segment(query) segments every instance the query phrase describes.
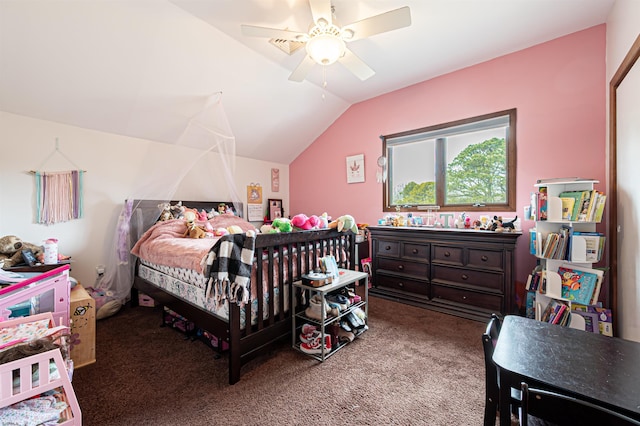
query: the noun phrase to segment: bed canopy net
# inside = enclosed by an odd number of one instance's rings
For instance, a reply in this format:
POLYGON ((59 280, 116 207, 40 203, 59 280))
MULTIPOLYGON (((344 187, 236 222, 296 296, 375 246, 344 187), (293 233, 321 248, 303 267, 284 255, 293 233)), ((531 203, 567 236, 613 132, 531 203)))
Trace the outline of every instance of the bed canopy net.
MULTIPOLYGON (((221 93, 216 93, 210 97, 200 112, 191 118, 174 145, 181 150, 189 150, 188 158, 167 165, 167 154, 151 146, 144 157, 146 164, 138 179, 139 185, 126 200, 119 215, 111 249, 109 249, 105 274, 97 280, 95 288, 107 296, 107 302, 98 309, 97 318, 103 318, 117 312, 124 302, 129 298, 135 270, 135 258, 130 252, 133 245, 141 236, 143 230, 148 229, 158 218, 161 212, 161 206, 155 209, 142 208, 135 202, 144 199, 170 203, 182 182, 192 169, 202 162, 206 162, 208 167, 223 175, 224 181, 206 187, 215 188, 227 183, 228 197, 237 207, 241 199, 235 184, 235 139, 227 119, 221 100, 221 93)), ((219 194, 212 194, 212 200, 219 194)))

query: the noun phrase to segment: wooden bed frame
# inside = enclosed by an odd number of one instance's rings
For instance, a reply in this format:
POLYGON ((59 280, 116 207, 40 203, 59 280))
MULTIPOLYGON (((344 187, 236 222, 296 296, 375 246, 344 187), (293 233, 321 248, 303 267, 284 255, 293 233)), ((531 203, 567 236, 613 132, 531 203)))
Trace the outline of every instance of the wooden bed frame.
MULTIPOLYGON (((332 254, 338 259, 337 253, 343 251, 347 253, 347 260, 340 263, 340 267, 347 269, 356 269, 355 252, 355 235, 352 231, 340 232, 334 229, 306 231, 286 233, 258 234, 255 245, 254 260, 256 281, 260 283, 266 277, 268 282, 267 289, 269 294, 268 315, 264 320, 264 303, 258 303, 257 321, 255 325, 241 328, 240 317, 240 308, 234 303, 230 304, 228 322, 201 308, 191 304, 139 277, 136 270, 132 292, 132 303, 134 307, 138 300, 137 291, 147 294, 159 304, 163 305, 192 321, 200 328, 209 332, 229 344, 229 384, 234 384, 240 380, 240 370, 248 361, 261 354, 268 345, 291 334, 291 309, 285 310, 285 297, 279 297, 277 309, 274 303, 274 288, 284 289, 284 266, 282 262, 275 263, 276 258, 288 260, 286 281, 289 295, 293 292, 291 283, 300 279, 300 271, 311 270, 318 264, 319 257, 332 254), (293 273, 293 256, 285 256, 285 251, 292 251, 314 253, 308 256, 297 256, 296 277, 293 273), (266 256, 267 267, 263 267, 263 261, 256 261, 257 256, 261 258, 266 256), (278 268, 278 282, 274 282, 274 267, 278 268), (322 246, 321 250, 313 249, 322 246)), ((213 206, 217 206, 219 202, 201 202, 183 201, 184 206, 209 210, 213 206)), ((263 285, 257 285, 255 297, 259 300, 264 300, 263 285)), ((251 318, 251 304, 246 304, 243 308, 245 312, 245 318, 251 318)), ((156 208, 159 202, 145 200, 151 207, 156 208)), ((242 206, 235 206, 237 211, 242 212, 242 206)), ((280 290, 280 295, 284 296, 286 292, 280 290)), ((224 202, 229 205, 234 203, 224 202)))

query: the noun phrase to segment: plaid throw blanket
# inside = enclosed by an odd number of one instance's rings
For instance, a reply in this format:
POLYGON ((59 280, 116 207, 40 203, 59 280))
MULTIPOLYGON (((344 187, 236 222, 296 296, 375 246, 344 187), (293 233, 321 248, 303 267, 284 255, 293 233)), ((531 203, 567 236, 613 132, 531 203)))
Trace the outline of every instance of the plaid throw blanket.
POLYGON ((245 234, 231 234, 224 236, 214 245, 205 259, 206 265, 205 272, 208 277, 206 292, 206 297, 213 297, 219 305, 226 300, 237 303, 241 307, 250 300, 251 292, 250 284, 255 244, 255 233, 249 231, 245 234))

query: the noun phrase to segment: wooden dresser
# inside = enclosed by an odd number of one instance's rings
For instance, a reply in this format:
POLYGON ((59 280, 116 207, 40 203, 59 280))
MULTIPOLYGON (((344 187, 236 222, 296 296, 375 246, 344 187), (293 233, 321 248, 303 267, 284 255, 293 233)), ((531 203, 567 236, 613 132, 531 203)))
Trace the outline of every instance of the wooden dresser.
POLYGON ((486 321, 492 312, 504 315, 515 312, 514 269, 514 251, 517 239, 522 233, 502 233, 486 231, 415 227, 369 226, 372 254, 372 287, 369 294, 480 321, 486 321))

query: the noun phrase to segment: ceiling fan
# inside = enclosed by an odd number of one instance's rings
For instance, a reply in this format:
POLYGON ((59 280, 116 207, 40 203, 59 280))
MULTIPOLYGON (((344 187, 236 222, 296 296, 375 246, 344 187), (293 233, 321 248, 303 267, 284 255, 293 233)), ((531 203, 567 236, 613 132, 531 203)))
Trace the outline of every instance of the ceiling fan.
POLYGON ((247 25, 241 25, 242 33, 247 36, 274 38, 296 42, 305 43, 306 55, 289 77, 290 81, 302 82, 315 63, 325 66, 339 62, 361 80, 365 80, 376 74, 369 66, 346 47, 346 43, 385 32, 409 26, 411 22, 410 10, 407 6, 357 21, 340 27, 333 18, 333 8, 330 0, 309 0, 313 20, 308 33, 247 25))

